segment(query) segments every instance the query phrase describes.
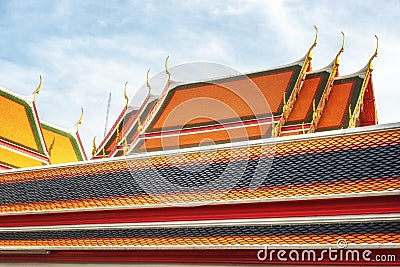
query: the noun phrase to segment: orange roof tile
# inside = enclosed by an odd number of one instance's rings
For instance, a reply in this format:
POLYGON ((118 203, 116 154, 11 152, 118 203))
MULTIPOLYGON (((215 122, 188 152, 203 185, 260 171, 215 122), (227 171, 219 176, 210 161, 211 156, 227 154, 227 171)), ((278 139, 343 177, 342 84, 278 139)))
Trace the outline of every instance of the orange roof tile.
MULTIPOLYGON (((286 141, 278 143, 275 148, 267 144, 248 147, 240 147, 233 150, 223 149, 215 151, 203 151, 200 158, 194 153, 175 154, 166 156, 155 155, 149 158, 137 158, 95 162, 89 162, 73 166, 64 166, 39 170, 26 170, 18 172, 2 173, 0 177, 0 184, 17 184, 27 182, 35 183, 45 180, 42 184, 47 185, 59 181, 67 185, 80 182, 80 187, 88 186, 101 192, 98 197, 84 197, 85 193, 79 199, 55 199, 43 202, 17 203, 0 206, 0 212, 9 212, 51 210, 57 210, 69 208, 78 209, 83 207, 94 208, 98 207, 144 205, 161 203, 153 196, 140 193, 119 195, 116 191, 126 192, 127 188, 119 188, 120 181, 126 176, 130 188, 134 186, 130 173, 137 171, 144 174, 149 169, 161 171, 170 167, 191 166, 218 164, 240 160, 244 157, 251 159, 271 155, 268 151, 275 150, 274 165, 283 160, 290 162, 295 158, 299 160, 298 164, 292 164, 292 170, 286 174, 299 173, 304 173, 305 177, 301 179, 301 183, 285 184, 277 184, 259 187, 258 189, 249 191, 247 185, 243 188, 235 188, 222 196, 217 190, 208 192, 188 193, 183 192, 179 194, 179 201, 205 201, 217 195, 221 196, 221 200, 237 200, 332 195, 351 193, 376 192, 400 190, 400 181, 398 177, 380 173, 379 168, 375 167, 374 175, 379 175, 373 178, 358 176, 352 177, 349 172, 356 172, 371 171, 369 167, 365 165, 348 172, 345 177, 344 172, 337 181, 322 181, 321 179, 328 179, 334 174, 324 175, 318 175, 314 172, 305 172, 299 170, 308 167, 307 161, 324 153, 326 157, 335 157, 334 153, 343 154, 348 153, 354 156, 370 157, 371 153, 381 153, 385 150, 393 152, 400 141, 400 126, 394 129, 375 129, 369 132, 341 135, 337 134, 332 137, 312 139, 302 138, 296 141, 286 141), (103 182, 93 183, 97 175, 103 182), (106 197, 111 188, 114 195, 106 197), (65 180, 71 178, 71 183, 65 180), (310 182, 303 182, 310 178, 310 182), (107 178, 109 182, 103 183, 107 178), (372 152, 370 148, 377 150, 372 152)), ((379 160, 388 164, 393 164, 393 154, 390 161, 385 153, 385 157, 380 156, 379 160)), ((332 161, 328 160, 315 164, 326 167, 330 165, 332 161)), ((353 161, 342 157, 343 164, 352 166, 353 161)), ((75 194, 79 188, 74 187, 74 191, 65 194, 75 194)))
POLYGON ((267 101, 272 112, 276 115, 281 114, 283 103, 283 94, 289 95, 294 86, 301 67, 302 66, 296 64, 291 66, 253 74, 249 75, 250 81, 241 76, 215 81, 181 85, 174 88, 169 91, 160 109, 155 115, 146 132, 153 132, 185 128, 212 124, 216 121, 220 123, 244 120, 259 117, 271 116, 266 101, 267 101), (253 82, 258 88, 252 87, 253 82))
POLYGON ((304 122, 306 123, 310 123, 312 119, 313 105, 313 101, 315 101, 315 105, 317 106, 324 90, 329 73, 324 71, 323 72, 307 74, 300 91, 300 93, 286 122, 286 125, 295 124, 300 124, 304 122))
POLYGON ((343 79, 335 79, 329 98, 323 111, 319 122, 317 127, 317 131, 345 128, 348 126, 349 120, 349 107, 353 110, 361 90, 362 82, 362 78, 357 76, 343 79))

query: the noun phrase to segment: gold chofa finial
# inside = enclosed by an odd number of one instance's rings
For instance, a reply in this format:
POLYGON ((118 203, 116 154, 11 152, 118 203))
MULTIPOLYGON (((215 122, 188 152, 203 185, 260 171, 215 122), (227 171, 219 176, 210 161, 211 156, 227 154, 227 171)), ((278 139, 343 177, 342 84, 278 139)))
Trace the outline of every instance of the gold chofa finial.
POLYGON ((340 49, 335 58, 335 65, 340 65, 339 57, 342 52, 344 51, 345 39, 345 35, 343 31, 341 31, 342 37, 342 44, 340 49))
POLYGON ((146 85, 149 91, 149 95, 151 93, 151 89, 152 89, 149 82, 149 76, 150 68, 147 72, 146 79, 146 85))
POLYGON ((168 76, 168 82, 170 79, 171 75, 168 69, 168 64, 169 54, 166 58, 165 63, 165 72, 168 76))
POLYGON ((36 96, 40 91, 42 84, 42 75, 40 75, 40 81, 38 87, 34 90, 33 95, 33 101, 35 101, 36 96))
POLYGON ((318 35, 318 27, 317 29, 316 25, 314 25, 315 31, 316 31, 315 38, 313 43, 309 49, 307 55, 307 57, 309 60, 312 59, 312 52, 313 48, 317 45, 318 35))
POLYGON ((124 87, 124 97, 126 101, 126 108, 128 106, 129 102, 129 96, 128 98, 126 87, 128 82, 125 82, 124 87))
POLYGON ((76 132, 78 132, 78 124, 79 126, 82 122, 83 117, 84 113, 84 111, 82 107, 81 110, 81 115, 79 119, 76 123, 75 125, 76 129, 76 132))
POLYGON ((93 142, 92 155, 93 157, 95 155, 97 150, 96 141, 96 135, 93 139, 92 144, 93 142))
POLYGON ((371 72, 373 69, 372 62, 375 57, 377 57, 378 53, 378 48, 379 42, 378 44, 378 39, 377 35, 375 35, 376 41, 376 48, 374 53, 371 57, 368 63, 368 67, 371 72))

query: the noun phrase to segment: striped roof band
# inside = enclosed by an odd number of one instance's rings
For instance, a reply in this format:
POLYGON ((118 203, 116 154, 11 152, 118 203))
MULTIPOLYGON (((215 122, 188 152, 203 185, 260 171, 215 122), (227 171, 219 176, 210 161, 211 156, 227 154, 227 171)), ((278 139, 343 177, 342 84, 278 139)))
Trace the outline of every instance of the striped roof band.
POLYGON ((160 187, 158 195, 167 198, 172 196, 176 200, 183 202, 197 202, 213 200, 221 201, 278 198, 308 196, 336 195, 352 193, 395 191, 400 189, 400 169, 396 168, 400 155, 400 126, 386 128, 372 127, 367 131, 355 131, 344 134, 329 136, 315 134, 315 138, 288 138, 273 147, 270 143, 253 142, 251 146, 204 152, 198 149, 196 153, 168 154, 155 153, 146 158, 141 156, 91 162, 80 164, 11 172, 6 172, 0 175, 0 190, 2 197, 0 201, 0 212, 16 212, 92 208, 116 206, 130 206, 162 204, 158 198, 144 190, 141 183, 145 183, 150 187, 160 187), (223 178, 217 187, 201 191, 190 190, 214 181, 228 171, 229 176, 235 179, 233 184, 223 178), (175 187, 161 187, 154 174, 168 181, 170 185, 177 185, 181 188, 187 188, 187 191, 175 191, 175 187), (254 178, 260 181, 257 188, 249 189, 254 178), (275 157, 270 156, 273 149, 275 157))

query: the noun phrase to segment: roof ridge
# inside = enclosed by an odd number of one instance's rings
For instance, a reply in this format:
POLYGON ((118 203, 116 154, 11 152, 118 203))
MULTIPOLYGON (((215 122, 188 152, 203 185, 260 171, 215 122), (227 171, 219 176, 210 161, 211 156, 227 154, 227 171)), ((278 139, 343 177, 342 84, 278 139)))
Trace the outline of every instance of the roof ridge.
POLYGON ((0 87, 0 91, 4 91, 4 92, 20 99, 30 104, 31 106, 33 102, 33 100, 29 98, 31 97, 30 96, 32 95, 23 95, 15 92, 5 87, 1 86, 0 87))

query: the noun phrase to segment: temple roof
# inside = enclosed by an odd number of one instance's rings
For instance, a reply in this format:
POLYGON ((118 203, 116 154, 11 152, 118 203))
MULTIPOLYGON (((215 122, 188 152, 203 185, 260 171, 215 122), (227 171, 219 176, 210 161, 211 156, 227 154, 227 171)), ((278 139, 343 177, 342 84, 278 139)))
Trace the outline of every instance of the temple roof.
MULTIPOLYGON (((199 82, 177 83, 166 67, 168 80, 161 95, 153 95, 147 78, 148 95, 139 107, 130 107, 125 87, 126 105, 98 148, 93 140, 93 160, 87 161, 78 133, 78 125, 82 122, 83 112, 74 129, 65 129, 40 121, 34 100, 41 83, 32 97, 22 97, 0 87, 0 169, 20 168, 0 172, 0 260, 39 261, 62 261, 189 262, 264 263, 259 257, 264 249, 293 249, 309 253, 309 248, 321 254, 322 262, 329 262, 322 251, 337 247, 341 249, 389 249, 400 256, 400 173, 399 168, 400 124, 378 125, 372 79, 372 60, 377 54, 377 49, 364 69, 347 76, 339 76, 339 58, 344 46, 344 33, 341 47, 331 64, 320 70, 311 70, 312 50, 317 45, 317 36, 304 58, 291 64, 266 70, 199 82)), ((347 258, 334 264, 348 264, 347 258)), ((316 263, 311 259, 298 264, 316 263)), ((267 263, 283 263, 272 259, 267 263)))
MULTIPOLYGON (((263 138, 301 134, 336 129, 357 127, 377 124, 377 118, 371 76, 372 68, 371 63, 377 52, 373 56, 365 68, 353 75, 339 76, 339 57, 344 50, 344 33, 340 49, 330 64, 321 70, 313 71, 311 67, 312 51, 317 42, 317 35, 306 55, 294 63, 265 70, 210 80, 182 83, 173 80, 173 74, 166 69, 168 80, 164 90, 160 96, 149 95, 140 108, 134 109, 134 113, 129 114, 124 110, 100 146, 96 148, 94 158, 122 156, 128 154, 149 151, 166 150, 223 143, 230 143, 263 138)), ((148 80, 147 85, 151 90, 148 80)))
MULTIPOLYGON (((394 124, 332 131, 276 138, 275 157, 269 171, 262 162, 271 160, 266 152, 271 150, 272 140, 256 140, 245 143, 235 143, 232 147, 223 144, 208 148, 194 148, 164 153, 153 152, 116 159, 104 159, 65 165, 7 171, 0 174, 0 215, 0 247, 4 250, 46 250, 56 259, 58 254, 64 260, 93 256, 99 248, 108 256, 101 260, 124 260, 121 250, 130 250, 130 260, 166 261, 170 253, 181 256, 173 261, 184 262, 185 254, 198 253, 196 260, 202 259, 200 253, 213 254, 212 250, 220 255, 212 259, 235 262, 233 258, 227 257, 226 250, 237 249, 238 256, 250 249, 254 259, 259 248, 324 249, 335 247, 341 239, 352 249, 400 249, 400 228, 399 224, 400 190, 398 163, 400 138, 400 124, 394 124), (203 190, 196 186, 200 183, 211 181, 223 171, 229 169, 230 175, 237 178, 234 185, 224 178, 217 191, 203 190), (172 187, 163 187, 156 175, 162 175, 173 183, 183 185, 186 191, 177 191, 172 187), (150 187, 158 187, 162 190, 155 195, 142 189, 144 181, 150 187), (147 256, 133 254, 136 249, 147 255, 151 250, 158 253, 147 256), (75 256, 62 257, 64 250, 70 251, 75 256), (228 189, 223 195, 218 193, 225 185, 228 189), (259 181, 257 187, 250 187, 253 180, 259 181), (241 161, 246 162, 244 170, 240 169, 241 161), (163 199, 178 201, 164 203, 163 199)), ((15 258, 11 253, 1 257, 10 260, 15 258)), ((47 254, 36 259, 50 259, 47 254)))

